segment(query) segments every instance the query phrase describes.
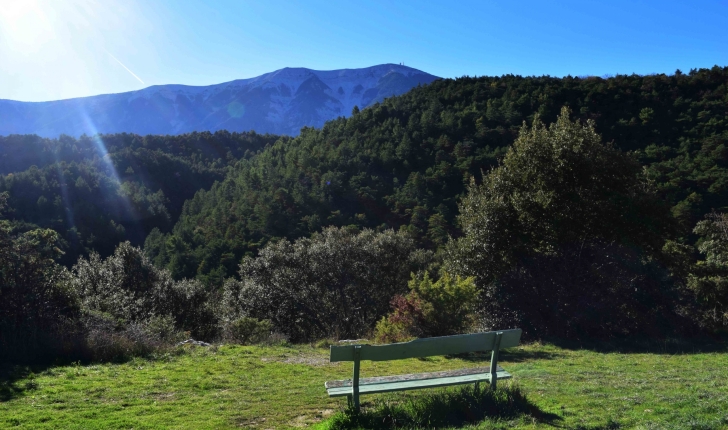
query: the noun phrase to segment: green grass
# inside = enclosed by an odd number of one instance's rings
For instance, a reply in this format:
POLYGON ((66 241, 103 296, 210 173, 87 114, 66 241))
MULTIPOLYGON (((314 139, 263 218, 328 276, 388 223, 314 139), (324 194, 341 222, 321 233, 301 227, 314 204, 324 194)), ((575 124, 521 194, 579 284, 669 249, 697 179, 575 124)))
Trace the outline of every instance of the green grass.
MULTIPOLYGON (((0 368, 0 428, 135 428, 284 428, 318 426, 324 429, 342 418, 346 400, 328 398, 323 387, 324 380, 350 378, 350 363, 328 364, 327 349, 299 346, 197 348, 151 360, 139 359, 117 364, 61 365, 42 368, 8 367, 0 368)), ((502 356, 502 365, 514 375, 513 385, 500 384, 506 389, 523 394, 524 413, 497 414, 478 424, 476 428, 668 428, 728 429, 728 346, 724 342, 679 342, 632 346, 603 344, 588 349, 573 345, 532 344, 507 351, 502 356)), ((456 388, 363 396, 363 411, 371 415, 414 411, 422 416, 424 408, 448 408, 446 399, 461 399, 464 393, 456 388)), ((362 363, 362 376, 369 376, 442 370, 484 365, 488 356, 468 356, 457 358, 438 357, 391 362, 362 363)))

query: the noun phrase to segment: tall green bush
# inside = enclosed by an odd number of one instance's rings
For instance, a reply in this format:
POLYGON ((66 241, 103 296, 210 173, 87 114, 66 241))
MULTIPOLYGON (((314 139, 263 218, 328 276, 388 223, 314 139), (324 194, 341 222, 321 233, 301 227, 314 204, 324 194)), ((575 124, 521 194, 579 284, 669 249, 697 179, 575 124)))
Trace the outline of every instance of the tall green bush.
POLYGON ((481 294, 481 314, 485 325, 496 329, 522 325, 532 335, 607 335, 624 331, 632 333, 648 321, 650 306, 674 316, 674 310, 662 305, 671 300, 673 286, 659 268, 662 248, 666 240, 675 236, 675 227, 666 204, 659 199, 645 177, 639 164, 630 156, 601 141, 591 122, 570 121, 570 111, 565 107, 555 123, 547 127, 537 118, 529 128, 524 124, 517 140, 506 154, 500 166, 490 171, 481 184, 471 183, 468 194, 461 203, 459 219, 464 235, 448 244, 444 266, 449 272, 475 277, 481 294), (644 290, 650 290, 649 301, 640 299, 644 290))

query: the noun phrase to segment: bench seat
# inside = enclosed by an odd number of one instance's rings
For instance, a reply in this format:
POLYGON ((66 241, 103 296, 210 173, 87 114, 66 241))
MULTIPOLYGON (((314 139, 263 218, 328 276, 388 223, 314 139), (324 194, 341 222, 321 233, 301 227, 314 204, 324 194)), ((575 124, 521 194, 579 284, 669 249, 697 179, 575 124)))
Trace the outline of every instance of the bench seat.
MULTIPOLYGON (((490 368, 470 368, 457 370, 415 374, 363 378, 359 379, 359 394, 368 394, 447 386, 473 383, 491 380, 490 368)), ((325 384, 329 397, 351 396, 352 392, 352 379, 327 381, 325 384)), ((497 380, 512 378, 511 374, 505 371, 502 367, 497 366, 497 380)))

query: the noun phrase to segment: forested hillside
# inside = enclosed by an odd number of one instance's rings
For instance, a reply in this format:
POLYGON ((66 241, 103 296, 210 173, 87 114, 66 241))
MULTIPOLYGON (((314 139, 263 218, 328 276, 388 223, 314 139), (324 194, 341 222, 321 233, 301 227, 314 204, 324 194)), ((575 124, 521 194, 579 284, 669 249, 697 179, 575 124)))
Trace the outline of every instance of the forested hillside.
POLYGON ((352 117, 330 121, 321 129, 304 128, 297 138, 280 140, 255 158, 243 160, 209 191, 200 191, 185 206, 170 238, 156 231, 147 239, 146 250, 158 265, 168 267, 176 277, 211 276, 217 282, 234 274, 242 256, 255 254, 267 242, 281 238, 293 239, 308 236, 328 225, 380 229, 403 229, 413 235, 420 247, 436 249, 460 233, 456 223, 457 205, 471 177, 481 180, 481 171, 492 169, 517 136, 523 122, 531 123, 536 115, 547 124, 554 121, 562 106, 570 107, 573 119, 594 120, 596 131, 617 148, 630 152, 643 166, 680 225, 679 240, 693 244, 692 228, 708 212, 728 207, 728 68, 715 67, 670 75, 620 75, 612 77, 537 77, 505 76, 441 80, 355 113, 352 117))
POLYGON ((63 262, 68 265, 75 263, 80 255, 86 255, 92 250, 108 256, 121 241, 128 240, 140 245, 153 227, 167 232, 179 217, 184 201, 192 197, 197 190, 209 188, 214 181, 223 179, 227 169, 239 160, 248 158, 276 140, 277 136, 252 133, 205 132, 173 136, 141 136, 130 134, 102 135, 75 139, 66 135, 54 140, 31 135, 13 135, 0 138, 0 192, 8 191, 10 210, 7 215, 17 230, 24 231, 36 227, 55 229, 62 237, 63 262))
POLYGON ((1 138, 0 206, 0 359, 25 361, 60 356, 103 360, 150 353, 189 334, 199 339, 249 343, 277 336, 294 342, 369 336, 388 341, 506 327, 523 327, 526 338, 556 337, 586 339, 637 336, 659 337, 724 332, 728 325, 728 68, 713 67, 684 74, 603 78, 489 77, 439 81, 325 124, 321 129, 304 128, 296 138, 254 134, 196 133, 174 137, 119 134, 47 141, 30 135, 1 138))

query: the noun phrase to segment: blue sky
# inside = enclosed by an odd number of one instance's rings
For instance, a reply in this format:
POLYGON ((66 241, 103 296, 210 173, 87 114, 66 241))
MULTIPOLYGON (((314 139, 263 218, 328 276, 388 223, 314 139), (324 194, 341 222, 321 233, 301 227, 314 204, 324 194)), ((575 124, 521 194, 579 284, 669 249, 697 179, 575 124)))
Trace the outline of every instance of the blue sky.
POLYGON ((364 67, 384 63, 401 63, 443 77, 514 74, 529 75, 583 75, 671 73, 675 70, 728 65, 728 1, 490 1, 261 1, 223 0, 217 1, 155 0, 0 0, 0 99, 39 101, 135 90, 158 84, 206 85, 259 75, 288 66, 323 70, 364 67))

